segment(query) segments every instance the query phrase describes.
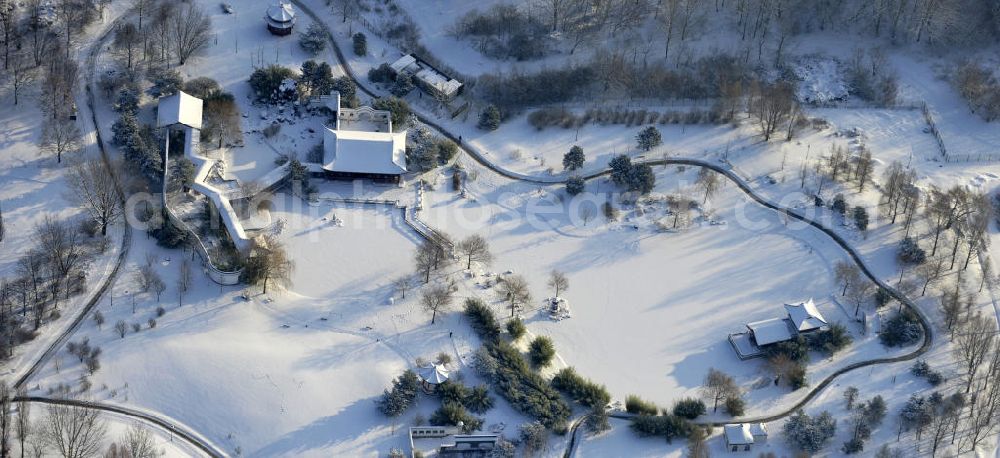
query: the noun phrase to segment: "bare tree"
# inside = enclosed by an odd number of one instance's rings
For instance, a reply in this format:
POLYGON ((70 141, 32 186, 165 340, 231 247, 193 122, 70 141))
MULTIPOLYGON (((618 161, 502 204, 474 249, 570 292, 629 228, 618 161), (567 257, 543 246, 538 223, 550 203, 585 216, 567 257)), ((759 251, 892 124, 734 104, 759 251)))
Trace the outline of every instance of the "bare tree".
POLYGON ((69 276, 83 262, 83 254, 79 238, 79 232, 64 223, 55 220, 47 214, 35 230, 35 242, 41 252, 45 254, 48 259, 55 276, 53 283, 53 298, 57 299, 63 283, 69 276))
POLYGON ((430 242, 425 242, 416 249, 414 260, 416 269, 424 278, 424 284, 428 283, 430 278, 430 274, 434 267, 434 256, 432 251, 434 248, 430 242))
POLYGON ((17 419, 15 425, 15 431, 19 444, 21 458, 24 458, 27 438, 32 434, 32 426, 30 412, 31 408, 31 404, 27 399, 27 391, 23 388, 18 388, 17 393, 17 419))
POLYGON ((63 153, 72 152, 80 147, 81 134, 74 121, 67 118, 60 117, 46 120, 43 126, 41 147, 46 152, 57 155, 57 162, 61 163, 63 153))
POLYGON ((929 285, 937 283, 943 276, 945 272, 944 265, 946 259, 938 255, 915 267, 917 276, 923 280, 923 285, 921 293, 921 296, 924 296, 929 285))
POLYGON ((219 93, 205 101, 205 122, 204 131, 218 140, 217 148, 221 148, 225 144, 237 143, 242 141, 241 114, 233 96, 228 93, 219 93))
POLYGON ((393 282, 394 287, 400 294, 402 299, 405 299, 406 295, 406 292, 409 288, 411 284, 411 280, 409 276, 401 276, 396 278, 393 282))
POLYGON ((856 265, 852 263, 844 261, 838 261, 835 267, 835 275, 836 281, 843 283, 842 296, 846 295, 849 287, 855 283, 861 281, 860 271, 856 265))
POLYGON ((569 287, 569 280, 565 273, 557 270, 552 270, 549 277, 548 286, 554 289, 555 297, 559 297, 561 292, 566 291, 569 287))
POLYGON ((118 439, 117 446, 122 455, 131 458, 155 458, 160 456, 159 452, 153 439, 153 435, 148 430, 136 422, 118 439))
POLYGON ((262 285, 264 294, 266 294, 269 282, 274 282, 287 286, 291 279, 291 274, 294 269, 294 263, 288 256, 282 244, 276 237, 269 235, 262 235, 253 239, 249 251, 245 273, 251 284, 262 285))
POLYGON ((101 159, 91 159, 79 163, 71 167, 67 174, 67 184, 70 191, 70 198, 82 206, 100 226, 102 235, 106 235, 108 226, 123 215, 122 200, 118 190, 114 175, 106 164, 101 159))
POLYGON ((966 375, 966 383, 965 394, 970 391, 979 369, 989 355, 995 351, 997 337, 995 321, 977 314, 972 316, 962 324, 956 333, 954 353, 956 358, 963 367, 966 375))
POLYGON ((42 83, 39 101, 42 111, 47 114, 50 119, 68 119, 73 105, 74 96, 79 78, 79 65, 73 60, 66 58, 60 53, 55 53, 45 64, 45 71, 42 83))
POLYGON ((421 304, 425 310, 432 313, 432 320, 431 324, 434 324, 436 320, 436 315, 439 311, 442 312, 446 310, 451 306, 453 299, 452 291, 450 287, 446 285, 435 285, 422 293, 421 298, 421 304))
POLYGON ((14 428, 12 420, 12 405, 13 393, 11 387, 7 385, 6 381, 0 380, 0 456, 9 457, 11 448, 10 437, 14 428))
POLYGON ((133 65, 134 56, 142 42, 142 37, 137 26, 129 21, 119 28, 115 33, 113 44, 116 49, 125 55, 126 59, 126 68, 132 69, 133 65))
POLYGON ((494 258, 490 252, 488 243, 485 238, 477 234, 468 237, 460 242, 457 246, 457 250, 466 258, 467 264, 466 269, 471 269, 472 262, 476 262, 485 265, 489 265, 494 258))
POLYGON ((780 125, 790 115, 794 101, 794 91, 789 83, 780 82, 772 84, 766 84, 754 83, 751 87, 750 96, 748 105, 750 113, 756 121, 765 141, 769 141, 771 137, 780 125))
POLYGON ((505 276, 497 282, 497 291, 500 298, 508 303, 511 310, 511 317, 515 316, 516 311, 531 302, 531 294, 526 279, 522 276, 513 274, 505 276))
POLYGON ((190 288, 193 278, 193 270, 190 260, 184 259, 179 264, 179 270, 177 280, 178 302, 178 306, 182 305, 184 295, 190 288))
POLYGON ((713 404, 713 412, 716 412, 719 402, 735 396, 740 396, 740 391, 732 377, 725 373, 714 368, 710 368, 704 380, 701 390, 703 397, 713 404))
POLYGON ((123 320, 118 320, 115 325, 115 329, 118 334, 120 338, 124 338, 127 332, 128 327, 127 323, 123 320))
POLYGON ((875 288, 875 287, 871 282, 862 279, 855 282, 847 289, 846 297, 855 305, 854 317, 857 318, 860 308, 871 295, 875 288))
POLYGON ((35 79, 36 72, 32 61, 26 50, 15 50, 9 54, 6 61, 8 78, 7 78, 13 97, 14 105, 19 104, 19 97, 23 88, 32 83, 35 79))
POLYGON ((713 170, 703 166, 699 171, 696 182, 696 184, 702 191, 704 195, 702 205, 706 203, 709 198, 717 192, 721 183, 720 182, 718 174, 713 170))
POLYGON ((211 20, 202 8, 193 3, 189 3, 176 11, 170 23, 170 29, 172 36, 174 51, 180 65, 184 65, 188 58, 208 44, 211 34, 211 20))
POLYGON ((102 446, 106 432, 106 426, 98 410, 75 406, 50 405, 47 410, 47 416, 42 426, 42 432, 45 442, 65 458, 82 458, 96 456, 102 446))

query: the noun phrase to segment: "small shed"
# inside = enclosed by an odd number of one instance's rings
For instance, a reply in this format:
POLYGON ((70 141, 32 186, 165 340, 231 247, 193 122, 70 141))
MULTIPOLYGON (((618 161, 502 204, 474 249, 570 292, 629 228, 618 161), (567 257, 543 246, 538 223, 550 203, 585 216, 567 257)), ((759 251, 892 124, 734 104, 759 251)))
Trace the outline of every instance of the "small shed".
POLYGON ((285 0, 278 0, 278 2, 267 9, 265 19, 268 29, 272 34, 281 36, 290 35, 296 21, 296 16, 291 4, 285 0))
POLYGON ((724 436, 726 443, 727 450, 732 452, 745 451, 750 451, 754 442, 754 438, 750 430, 750 424, 728 424, 724 426, 724 436))

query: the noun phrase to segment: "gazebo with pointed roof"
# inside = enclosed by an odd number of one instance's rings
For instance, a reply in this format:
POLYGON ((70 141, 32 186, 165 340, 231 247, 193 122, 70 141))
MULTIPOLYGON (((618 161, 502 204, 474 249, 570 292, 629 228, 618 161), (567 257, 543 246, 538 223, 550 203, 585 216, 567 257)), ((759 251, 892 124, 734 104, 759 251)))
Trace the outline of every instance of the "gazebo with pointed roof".
POLYGON ((265 19, 268 29, 272 34, 282 36, 291 34, 293 28, 296 20, 295 13, 290 3, 285 0, 278 0, 278 2, 267 9, 265 19))

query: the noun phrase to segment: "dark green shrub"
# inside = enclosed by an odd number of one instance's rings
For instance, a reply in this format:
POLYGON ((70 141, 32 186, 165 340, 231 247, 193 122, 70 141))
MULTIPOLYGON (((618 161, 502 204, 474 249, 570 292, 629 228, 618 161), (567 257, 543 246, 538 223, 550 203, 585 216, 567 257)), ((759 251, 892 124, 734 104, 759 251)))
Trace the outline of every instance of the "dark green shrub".
POLYGON ((462 428, 463 432, 467 434, 481 429, 484 420, 468 413, 462 405, 450 402, 445 402, 440 408, 433 413, 429 419, 430 424, 436 426, 457 426, 460 422, 463 424, 462 428))
POLYGON ((564 393, 572 399, 587 407, 596 408, 604 408, 610 401, 611 397, 604 385, 600 385, 585 378, 576 373, 575 369, 570 366, 559 371, 553 378, 551 382, 554 388, 564 393))
POLYGON ((507 322, 506 327, 507 331, 510 335, 512 339, 517 340, 526 333, 526 327, 521 319, 518 317, 507 322))
POLYGON ((724 409, 729 416, 737 417, 741 416, 745 414, 745 401, 740 397, 734 396, 727 398, 724 402, 724 409))
POLYGON ((659 410, 657 406, 653 403, 642 399, 636 395, 628 395, 626 399, 626 412, 639 415, 647 415, 651 416, 657 414, 659 410))
POLYGON ((416 399, 419 387, 419 379, 416 374, 411 370, 406 370, 403 374, 393 381, 392 390, 386 389, 377 403, 379 409, 385 416, 394 417, 398 416, 407 410, 413 404, 416 399))
POLYGON ((672 410, 673 414, 679 417, 693 420, 702 415, 706 412, 706 405, 700 400, 692 398, 686 398, 676 402, 672 410))
POLYGON ((481 300, 474 298, 469 298, 465 304, 465 315, 470 321, 471 326, 483 341, 489 342, 498 339, 501 333, 501 328, 493 313, 481 300))
POLYGON ((923 337, 923 329, 920 324, 919 320, 912 312, 907 309, 903 310, 887 320, 879 336, 880 341, 886 346, 891 347, 904 346, 916 343, 923 337))
POLYGON ((679 437, 687 437, 690 433, 692 426, 687 420, 673 415, 656 416, 648 415, 639 415, 632 419, 631 428, 639 435, 645 437, 650 437, 657 436, 664 437, 668 443, 672 443, 672 440, 679 437))
POLYGON ((546 336, 538 336, 529 344, 529 357, 533 365, 540 367, 547 366, 552 360, 556 353, 554 344, 550 338, 546 336))

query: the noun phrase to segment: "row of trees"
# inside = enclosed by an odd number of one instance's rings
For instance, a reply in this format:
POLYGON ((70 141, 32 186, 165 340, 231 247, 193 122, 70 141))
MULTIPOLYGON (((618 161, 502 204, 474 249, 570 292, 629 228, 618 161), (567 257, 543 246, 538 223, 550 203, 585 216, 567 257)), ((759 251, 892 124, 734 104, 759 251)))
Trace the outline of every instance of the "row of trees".
POLYGON ((126 22, 117 28, 113 43, 114 49, 125 58, 127 68, 131 69, 137 63, 146 63, 147 67, 166 64, 170 58, 175 58, 178 65, 184 65, 187 60, 205 47, 212 36, 211 20, 206 11, 195 3, 180 3, 163 0, 131 0, 136 16, 135 21, 126 22))
POLYGON ((0 381, 0 453, 4 456, 15 456, 14 449, 19 450, 19 456, 60 456, 66 458, 102 456, 109 458, 157 458, 163 453, 158 447, 151 432, 137 423, 133 424, 117 438, 108 443, 108 427, 101 411, 78 406, 48 405, 40 418, 35 420, 31 402, 27 400, 27 393, 22 389, 16 392, 0 381))

